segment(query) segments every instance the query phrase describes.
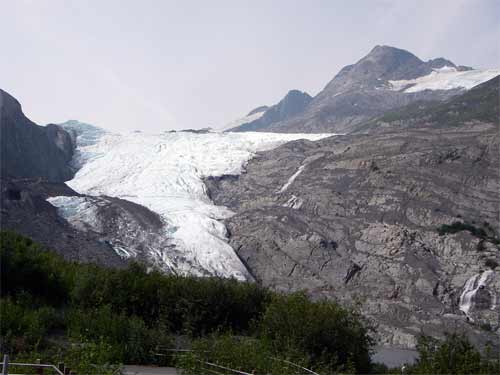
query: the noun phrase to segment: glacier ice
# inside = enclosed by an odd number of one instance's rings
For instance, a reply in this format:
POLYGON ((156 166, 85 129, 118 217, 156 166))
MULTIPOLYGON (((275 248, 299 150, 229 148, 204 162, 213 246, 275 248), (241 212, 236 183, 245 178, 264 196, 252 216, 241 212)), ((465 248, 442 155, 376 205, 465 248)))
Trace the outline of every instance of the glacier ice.
POLYGON ((394 91, 402 91, 406 93, 412 93, 427 90, 440 90, 463 89, 469 89, 500 75, 500 69, 475 70, 459 71, 455 68, 451 67, 445 67, 436 69, 429 74, 424 76, 409 80, 405 80, 389 81, 390 89, 394 91))
MULTIPOLYGON (((204 177, 231 174, 240 174, 248 160, 254 156, 256 152, 270 149, 287 142, 299 139, 318 140, 332 134, 230 133, 213 132, 204 134, 185 132, 167 132, 158 134, 134 133, 112 133, 89 125, 73 122, 63 124, 64 128, 76 134, 77 150, 73 164, 79 168, 72 180, 66 183, 79 193, 91 196, 106 196, 124 199, 141 205, 160 215, 166 226, 165 234, 178 251, 182 253, 183 265, 177 259, 176 264, 181 273, 200 273, 192 269, 194 265, 212 275, 237 278, 242 280, 252 278, 227 241, 227 232, 222 220, 233 214, 225 207, 214 205, 209 198, 203 181, 204 177)), ((79 225, 94 223, 93 213, 84 200, 57 197, 50 199, 72 223, 79 225), (87 220, 81 217, 89 214, 87 220)), ((150 253, 160 252, 166 263, 172 263, 164 251, 152 248, 150 253)), ((124 248, 119 250, 125 257, 132 252, 124 248)))

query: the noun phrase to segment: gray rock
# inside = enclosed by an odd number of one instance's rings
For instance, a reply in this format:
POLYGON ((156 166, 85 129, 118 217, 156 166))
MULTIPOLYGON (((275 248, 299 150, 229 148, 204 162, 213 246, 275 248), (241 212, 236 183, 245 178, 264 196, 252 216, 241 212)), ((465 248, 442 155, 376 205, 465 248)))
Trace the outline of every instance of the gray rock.
MULTIPOLYGON (((314 298, 334 299, 360 310, 376 326, 381 344, 413 349, 420 332, 442 337, 445 331, 464 330, 477 345, 483 345, 488 341, 498 342, 500 307, 494 300, 500 301, 500 270, 496 269, 485 290, 478 291, 473 300, 473 321, 460 310, 460 298, 467 280, 489 268, 488 264, 500 264, 499 232, 500 176, 498 118, 494 123, 476 120, 448 127, 439 122, 428 121, 425 110, 411 119, 418 127, 401 127, 392 123, 381 131, 373 130, 373 134, 355 134, 328 138, 317 142, 297 141, 260 154, 248 163, 243 175, 207 179, 206 184, 215 203, 227 206, 237 213, 226 222, 230 235, 230 243, 259 283, 281 291, 305 290, 314 298), (487 238, 480 238, 467 230, 440 235, 437 227, 455 222, 466 222, 478 228, 490 228, 487 238), (294 180, 289 178, 300 171, 294 180)), ((498 83, 493 81, 473 94, 478 98, 492 100, 489 89, 498 83)), ((456 102, 449 102, 440 109, 445 113, 456 102)), ((460 113, 467 118, 469 112, 464 111, 460 113)))
POLYGON ((226 131, 266 131, 272 124, 292 118, 298 114, 302 113, 313 98, 309 94, 296 90, 290 90, 287 94, 279 103, 268 108, 264 106, 256 108, 247 115, 251 115, 260 112, 265 108, 265 113, 258 119, 248 123, 243 124, 235 128, 229 129, 226 131))
POLYGON ((2 178, 12 177, 17 178, 32 178, 39 177, 54 182, 60 182, 72 179, 73 171, 69 164, 73 154, 74 146, 70 134, 60 127, 52 124, 45 127, 39 126, 30 121, 23 113, 19 102, 3 90, 0 90, 0 116, 1 174, 2 178))

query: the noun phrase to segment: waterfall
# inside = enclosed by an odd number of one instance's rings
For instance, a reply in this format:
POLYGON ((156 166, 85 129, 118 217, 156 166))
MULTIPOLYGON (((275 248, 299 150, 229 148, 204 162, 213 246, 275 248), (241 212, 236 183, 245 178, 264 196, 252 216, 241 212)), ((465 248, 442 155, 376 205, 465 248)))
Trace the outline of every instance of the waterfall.
MULTIPOLYGON (((489 280, 494 274, 494 270, 488 270, 478 274, 474 275, 468 279, 464 286, 463 291, 460 297, 459 305, 459 309, 464 312, 467 317, 472 321, 472 318, 468 315, 473 305, 476 293, 480 289, 486 287, 489 280)), ((494 299, 493 304, 493 308, 495 308, 496 297, 494 299)))

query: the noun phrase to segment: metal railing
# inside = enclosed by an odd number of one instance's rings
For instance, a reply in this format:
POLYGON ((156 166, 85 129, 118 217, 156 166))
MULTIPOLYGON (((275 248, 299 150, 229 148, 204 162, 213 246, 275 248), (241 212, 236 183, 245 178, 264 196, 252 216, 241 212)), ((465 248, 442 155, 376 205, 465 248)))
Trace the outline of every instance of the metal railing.
POLYGON ((2 370, 1 375, 7 375, 9 374, 14 375, 9 370, 10 367, 24 367, 33 368, 37 370, 37 375, 46 375, 45 369, 58 375, 76 375, 76 372, 72 371, 70 368, 65 366, 64 363, 60 363, 56 366, 51 364, 43 364, 38 361, 35 363, 27 363, 9 362, 9 355, 3 355, 3 363, 0 363, 2 370))
MULTIPOLYGON (((204 369, 205 370, 212 374, 219 375, 226 375, 228 371, 233 374, 244 375, 255 375, 255 372, 246 372, 241 370, 237 370, 214 363, 197 359, 196 361, 203 365, 209 367, 204 369), (222 372, 216 370, 221 370, 225 372, 222 372)), ((157 349, 155 355, 160 356, 180 356, 185 355, 189 353, 199 353, 200 351, 198 351, 187 349, 174 349, 162 347, 157 349), (162 351, 169 354, 159 353, 157 352, 162 351)), ((270 357, 270 359, 275 361, 280 362, 289 367, 293 368, 295 371, 294 373, 298 375, 306 373, 312 375, 321 375, 311 370, 290 361, 274 357, 270 357)), ((209 351, 202 351, 201 352, 205 353, 209 353, 209 351)))

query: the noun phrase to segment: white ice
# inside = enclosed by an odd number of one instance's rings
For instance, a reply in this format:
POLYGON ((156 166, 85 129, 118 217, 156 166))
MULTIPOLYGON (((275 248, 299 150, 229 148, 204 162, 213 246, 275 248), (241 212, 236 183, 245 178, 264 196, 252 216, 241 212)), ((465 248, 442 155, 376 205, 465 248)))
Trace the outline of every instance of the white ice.
POLYGON ((500 69, 477 70, 461 71, 457 71, 456 68, 446 66, 440 69, 436 69, 428 75, 409 80, 389 81, 390 89, 394 91, 399 91, 404 90, 405 93, 412 93, 427 90, 440 90, 463 89, 470 89, 499 75, 500 75, 500 69))
POLYGON ((46 200, 58 208, 59 215, 66 219, 70 224, 80 230, 85 231, 90 229, 96 231, 100 231, 100 224, 97 218, 97 207, 95 203, 89 200, 89 198, 76 196, 59 196, 55 197, 51 197, 46 200))
MULTIPOLYGON (((125 199, 142 205, 159 214, 173 231, 166 233, 179 250, 183 251, 187 261, 199 265, 212 274, 243 279, 249 277, 246 269, 227 242, 226 229, 221 221, 232 214, 227 208, 214 205, 208 197, 202 177, 241 173, 246 163, 256 152, 270 149, 286 142, 299 139, 318 140, 332 134, 289 134, 249 132, 243 133, 215 133, 199 134, 184 132, 153 134, 138 133, 120 134, 105 132, 101 129, 84 127, 72 124, 64 126, 75 129, 78 134, 75 165, 82 166, 68 185, 79 193, 97 196, 104 195, 125 199)), ((181 271, 189 272, 187 268, 181 271)))

